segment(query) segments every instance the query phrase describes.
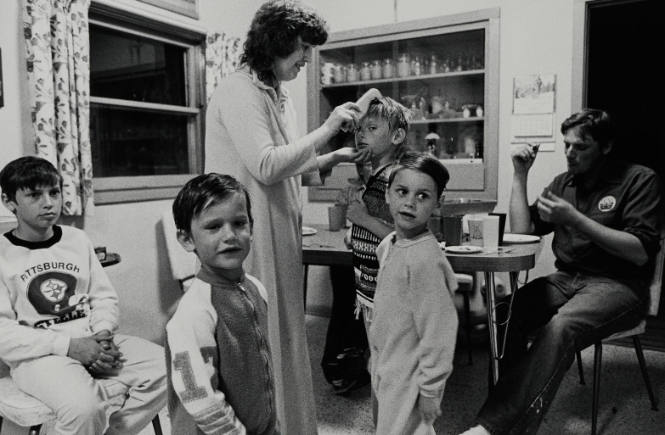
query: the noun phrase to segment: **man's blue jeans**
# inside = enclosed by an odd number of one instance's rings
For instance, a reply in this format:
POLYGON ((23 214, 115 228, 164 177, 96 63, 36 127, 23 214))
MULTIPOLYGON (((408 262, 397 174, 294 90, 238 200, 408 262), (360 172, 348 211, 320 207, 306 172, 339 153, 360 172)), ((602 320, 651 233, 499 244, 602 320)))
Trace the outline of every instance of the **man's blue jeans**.
POLYGON ((573 362, 576 350, 584 348, 616 332, 635 326, 645 316, 648 300, 646 289, 640 293, 624 284, 608 278, 577 273, 573 274, 560 271, 551 275, 539 278, 522 287, 515 295, 511 319, 508 327, 505 358, 502 362, 500 379, 478 414, 478 422, 493 435, 535 433, 557 390, 562 378, 573 362), (533 339, 531 346, 526 349, 530 335, 533 339))

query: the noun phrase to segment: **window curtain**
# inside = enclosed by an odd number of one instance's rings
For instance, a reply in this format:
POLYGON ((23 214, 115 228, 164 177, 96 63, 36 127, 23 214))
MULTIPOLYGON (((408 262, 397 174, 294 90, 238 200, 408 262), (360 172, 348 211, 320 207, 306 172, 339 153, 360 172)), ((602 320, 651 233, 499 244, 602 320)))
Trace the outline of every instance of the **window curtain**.
POLYGON ((212 95, 220 80, 225 76, 236 70, 239 64, 242 52, 241 42, 240 38, 227 36, 225 33, 211 33, 207 35, 205 52, 206 64, 206 100, 208 103, 212 95))
POLYGON ((24 0, 23 14, 31 117, 35 135, 35 154, 52 162, 63 178, 63 215, 72 216, 93 214, 92 162, 89 129, 89 95, 90 79, 88 13, 91 0, 24 0))

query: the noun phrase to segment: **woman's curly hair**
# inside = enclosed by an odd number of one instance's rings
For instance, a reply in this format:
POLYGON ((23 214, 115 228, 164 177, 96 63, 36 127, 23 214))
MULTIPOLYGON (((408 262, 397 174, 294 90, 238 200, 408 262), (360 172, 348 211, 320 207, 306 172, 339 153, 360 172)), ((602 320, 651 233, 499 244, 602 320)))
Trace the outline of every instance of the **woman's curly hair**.
POLYGON ((244 51, 241 57, 241 62, 247 64, 252 70, 256 71, 261 80, 266 81, 274 79, 273 66, 275 59, 287 57, 295 51, 298 35, 305 42, 312 45, 320 45, 326 42, 328 35, 326 22, 312 9, 295 0, 273 0, 265 3, 258 9, 251 23, 244 46, 244 51))

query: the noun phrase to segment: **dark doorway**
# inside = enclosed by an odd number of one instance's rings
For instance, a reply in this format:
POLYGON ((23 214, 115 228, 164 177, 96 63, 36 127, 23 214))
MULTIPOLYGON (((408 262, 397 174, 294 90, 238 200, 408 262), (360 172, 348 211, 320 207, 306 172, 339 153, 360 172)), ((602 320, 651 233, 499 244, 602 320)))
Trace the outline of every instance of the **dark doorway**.
POLYGON ((608 110, 612 115, 618 128, 617 154, 624 158, 650 167, 659 172, 660 178, 665 178, 665 63, 662 59, 665 49, 665 34, 663 27, 662 0, 638 0, 634 1, 595 2, 589 3, 587 28, 587 83, 586 106, 608 110))
MULTIPOLYGON (((652 168, 665 180, 665 62, 661 61, 665 50, 665 34, 663 27, 662 0, 627 0, 623 1, 599 1, 587 3, 586 38, 586 81, 585 106, 606 110, 613 116, 617 129, 617 140, 614 151, 617 156, 652 168)), ((657 340, 648 339, 650 346, 665 350, 665 300, 662 293, 659 316, 652 322, 647 335, 657 340)))

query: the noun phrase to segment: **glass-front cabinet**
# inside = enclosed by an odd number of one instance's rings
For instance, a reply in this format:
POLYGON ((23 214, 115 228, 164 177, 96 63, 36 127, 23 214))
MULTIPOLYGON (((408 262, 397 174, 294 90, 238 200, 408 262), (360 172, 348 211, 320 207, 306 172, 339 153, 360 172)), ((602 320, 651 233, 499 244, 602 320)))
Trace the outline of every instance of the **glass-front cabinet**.
MULTIPOLYGON (((310 130, 319 126, 336 106, 348 101, 355 101, 369 88, 376 88, 384 95, 389 96, 410 109, 410 127, 407 140, 410 148, 430 153, 442 160, 452 176, 445 199, 463 198, 496 201, 498 146, 498 8, 464 14, 413 21, 336 33, 330 36, 328 43, 315 50, 308 78, 308 121, 310 130)), ((333 179, 331 188, 338 187, 333 179)))

